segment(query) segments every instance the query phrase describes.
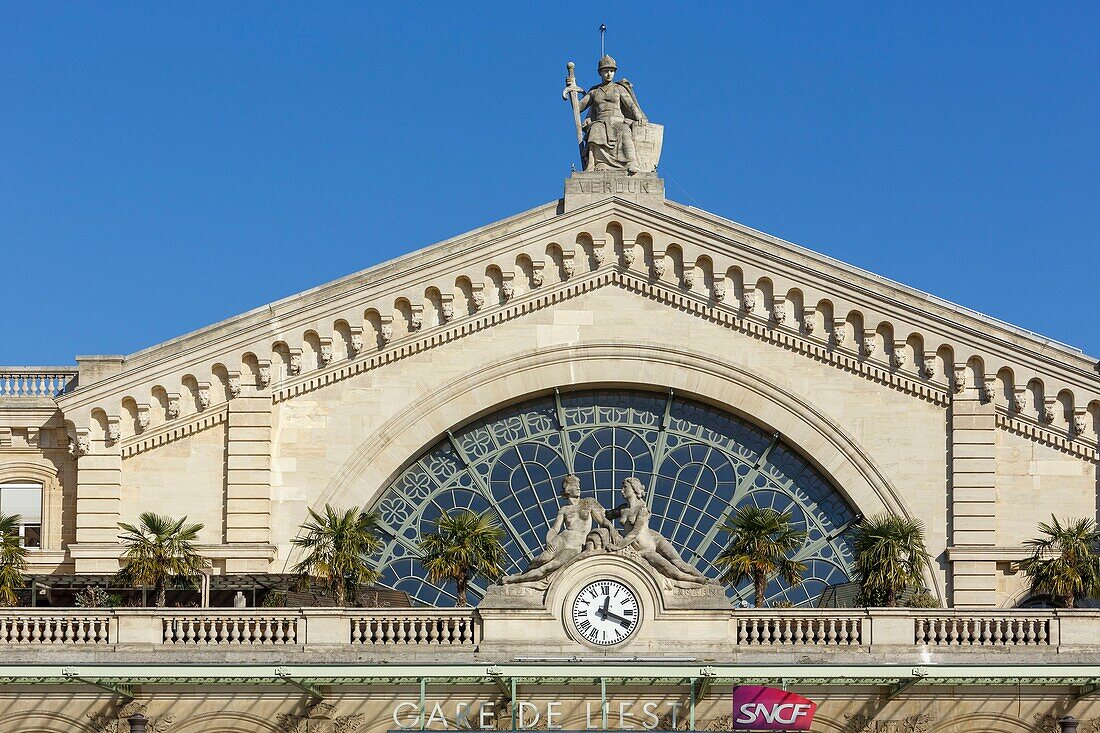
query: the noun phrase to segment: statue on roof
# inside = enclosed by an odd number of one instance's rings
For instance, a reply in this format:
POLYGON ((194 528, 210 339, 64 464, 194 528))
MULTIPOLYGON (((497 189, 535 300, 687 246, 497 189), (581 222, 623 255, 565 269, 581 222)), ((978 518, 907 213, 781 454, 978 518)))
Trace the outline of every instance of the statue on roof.
POLYGON ((563 98, 571 102, 584 171, 608 171, 621 170, 631 174, 654 171, 658 162, 663 135, 662 126, 649 123, 648 119, 641 109, 632 85, 625 79, 615 81, 617 65, 611 55, 604 55, 597 66, 602 81, 585 92, 576 84, 573 62, 567 63, 567 78, 563 98), (582 123, 581 113, 586 111, 587 115, 582 123))

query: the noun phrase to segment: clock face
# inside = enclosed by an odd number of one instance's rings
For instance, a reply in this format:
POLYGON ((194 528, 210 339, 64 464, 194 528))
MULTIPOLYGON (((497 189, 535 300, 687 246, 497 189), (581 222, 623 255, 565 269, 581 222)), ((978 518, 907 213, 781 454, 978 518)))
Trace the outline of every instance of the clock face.
POLYGON ((616 580, 598 580, 583 587, 573 601, 571 615, 572 624, 579 634, 592 644, 610 646, 626 640, 638 628, 640 610, 637 596, 628 586, 616 580))

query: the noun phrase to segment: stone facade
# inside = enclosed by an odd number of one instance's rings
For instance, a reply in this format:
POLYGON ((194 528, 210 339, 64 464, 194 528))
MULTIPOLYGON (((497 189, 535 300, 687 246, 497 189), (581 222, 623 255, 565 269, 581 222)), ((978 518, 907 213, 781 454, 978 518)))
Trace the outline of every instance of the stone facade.
MULTIPOLYGON (((0 479, 43 483, 43 548, 30 553, 35 572, 108 573, 118 569, 117 525, 149 510, 204 522, 200 541, 218 573, 280 572, 296 560, 291 543, 309 508, 325 504, 370 506, 404 466, 447 432, 504 406, 555 392, 600 387, 674 393, 727 411, 783 438, 864 516, 888 510, 923 520, 933 561, 926 584, 946 607, 1012 608, 1027 596, 1018 562, 1038 520, 1050 515, 1096 516, 1100 383, 1093 358, 718 217, 665 200, 659 180, 623 178, 622 195, 605 172, 571 178, 566 198, 127 357, 78 357, 78 374, 46 368, 0 371, 0 479), (39 375, 62 373, 61 387, 27 387, 39 375)), ((873 704, 851 692, 828 693, 821 730, 1045 730, 1046 717, 1070 712, 1100 722, 1100 710, 1071 702, 1076 686, 1054 693, 1001 693, 979 701, 964 689, 873 704)), ((149 702, 159 730, 211 730, 216 717, 226 730, 380 730, 393 727, 392 706, 414 693, 399 686, 381 696, 341 692, 325 699, 330 708, 303 707, 300 694, 265 693, 262 715, 240 696, 172 691, 172 702, 149 702)), ((100 696, 76 697, 63 713, 41 712, 33 694, 0 700, 0 729, 38 719, 42 730, 113 730, 119 718, 100 696)), ((728 714, 716 696, 700 708, 697 728, 727 730, 728 714)), ((561 689, 563 727, 586 727, 570 690, 561 689)), ((432 691, 451 713, 457 692, 432 691)))

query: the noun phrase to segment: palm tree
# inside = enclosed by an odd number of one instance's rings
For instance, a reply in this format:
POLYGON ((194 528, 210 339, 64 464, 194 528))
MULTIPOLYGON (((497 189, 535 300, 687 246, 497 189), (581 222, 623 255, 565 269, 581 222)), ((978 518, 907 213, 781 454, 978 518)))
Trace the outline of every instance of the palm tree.
POLYGON ((1100 591, 1100 556, 1096 553, 1100 542, 1100 530, 1092 520, 1085 518, 1067 518, 1064 524, 1053 515, 1051 524, 1039 523, 1037 528, 1045 537, 1028 540, 1024 544, 1032 550, 1032 555, 1021 562, 1021 568, 1031 580, 1031 593, 1049 593, 1056 603, 1071 609, 1078 598, 1086 597, 1100 591))
POLYGON ((495 579, 501 576, 506 558, 506 553, 502 545, 503 531, 488 514, 480 514, 467 510, 458 510, 448 514, 442 514, 436 522, 436 533, 423 536, 420 541, 421 561, 432 581, 454 581, 456 585, 457 605, 467 606, 466 596, 469 583, 478 576, 495 579))
POLYGON ((924 542, 924 527, 921 521, 885 513, 862 519, 854 528, 853 539, 855 558, 855 568, 860 580, 862 598, 867 605, 885 604, 890 607, 897 607, 899 598, 907 587, 921 585, 923 566, 930 561, 924 542))
POLYGON ((21 545, 19 534, 19 528, 21 521, 21 514, 8 515, 0 514, 0 606, 14 606, 18 604, 16 589, 23 587, 25 583, 23 572, 26 567, 26 548, 21 545))
POLYGON ((203 524, 186 524, 187 516, 178 519, 149 512, 140 514, 138 526, 121 522, 117 525, 125 533, 118 536, 126 548, 124 555, 126 564, 117 576, 123 583, 141 586, 153 586, 156 607, 164 607, 166 600, 166 587, 169 582, 190 584, 209 564, 199 553, 195 545, 199 531, 203 530, 203 524))
POLYGON ((804 563, 790 559, 789 555, 801 547, 808 534, 791 526, 791 514, 749 504, 740 507, 722 526, 721 531, 730 535, 728 544, 716 557, 715 564, 722 572, 722 581, 734 587, 746 578, 751 578, 756 606, 763 606, 765 591, 769 577, 778 576, 793 586, 798 585, 806 568, 804 563))
POLYGON ((376 534, 378 522, 376 515, 354 506, 341 512, 326 503, 323 515, 309 509, 310 519, 302 525, 305 535, 291 539, 292 544, 306 551, 306 557, 295 566, 294 571, 305 579, 318 578, 334 593, 336 606, 345 606, 349 592, 353 594, 358 586, 375 582, 380 574, 369 565, 369 557, 382 546, 376 534))

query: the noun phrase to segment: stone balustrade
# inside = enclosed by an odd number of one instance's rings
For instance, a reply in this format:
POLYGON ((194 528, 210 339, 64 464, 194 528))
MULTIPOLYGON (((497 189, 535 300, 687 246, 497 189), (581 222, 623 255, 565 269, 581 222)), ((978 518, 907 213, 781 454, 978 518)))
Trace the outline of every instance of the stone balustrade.
POLYGON ((448 609, 417 609, 412 611, 392 611, 358 615, 351 619, 351 643, 365 645, 418 645, 475 647, 478 642, 476 618, 471 613, 459 614, 448 609))
POLYGON ((981 613, 972 612, 968 613, 946 613, 915 618, 915 643, 919 645, 938 646, 1044 646, 1052 644, 1052 625, 1057 625, 1057 618, 1048 613, 1008 614, 1003 612, 981 613))
POLYGON ((21 399, 52 398, 62 395, 74 387, 78 371, 76 367, 50 366, 46 367, 0 366, 0 401, 21 399))
POLYGON ((6 613, 0 616, 0 647, 8 645, 49 645, 62 644, 91 645, 107 645, 115 641, 111 631, 113 614, 107 609, 85 612, 80 609, 60 609, 42 612, 32 610, 6 609, 6 613))
POLYGON ((167 645, 243 646, 252 645, 292 645, 298 643, 298 630, 299 613, 244 612, 212 614, 204 612, 172 613, 162 617, 163 643, 167 645))
POLYGON ((861 610, 848 611, 841 609, 826 611, 776 610, 764 613, 755 610, 735 612, 736 632, 734 641, 739 646, 857 646, 864 644, 864 629, 868 616, 861 610))
MULTIPOLYGON (((486 639, 477 609, 348 609, 326 608, 251 609, 32 609, 8 608, 0 616, 0 649, 145 647, 158 649, 307 647, 388 650, 421 648, 473 653, 486 639)), ((1100 651, 1100 610, 998 610, 833 609, 825 610, 775 609, 740 609, 729 611, 729 638, 716 640, 716 648, 731 651, 791 647, 822 650, 883 650, 889 653, 944 651, 979 647, 1091 652, 1100 651)))

